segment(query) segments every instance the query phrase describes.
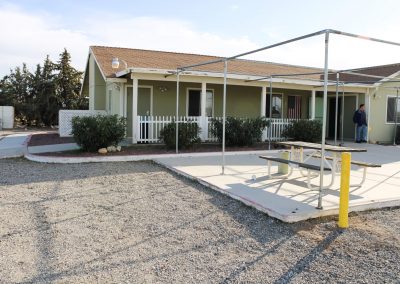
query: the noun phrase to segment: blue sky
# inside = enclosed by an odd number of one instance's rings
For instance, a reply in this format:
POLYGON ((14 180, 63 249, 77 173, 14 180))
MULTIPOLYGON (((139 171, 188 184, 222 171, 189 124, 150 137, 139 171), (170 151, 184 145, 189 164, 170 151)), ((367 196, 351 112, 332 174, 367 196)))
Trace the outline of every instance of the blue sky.
MULTIPOLYGON (((9 69, 26 62, 31 69, 49 53, 52 60, 57 60, 58 55, 65 46, 71 52, 73 63, 78 69, 83 69, 89 45, 104 45, 221 55, 231 55, 323 29, 331 28, 400 42, 400 26, 398 22, 398 11, 400 11, 400 1, 389 0, 375 1, 368 0, 306 1, 225 1, 180 1, 176 0, 164 1, 74 1, 49 1, 45 0, 17 1, 0 0, 0 25, 2 29, 0 40, 0 76, 5 75, 9 69)), ((347 68, 400 62, 400 48, 387 47, 362 41, 332 37, 330 57, 330 66, 334 68, 347 68)), ((249 57, 254 59, 321 67, 323 62, 323 41, 320 37, 249 57)))

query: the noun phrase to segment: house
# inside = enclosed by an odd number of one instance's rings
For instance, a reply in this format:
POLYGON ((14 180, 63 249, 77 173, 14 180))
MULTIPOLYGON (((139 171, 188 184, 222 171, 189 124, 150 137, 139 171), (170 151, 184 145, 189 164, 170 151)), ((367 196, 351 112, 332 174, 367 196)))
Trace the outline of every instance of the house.
MULTIPOLYGON (((220 57, 192 54, 98 46, 90 46, 82 89, 82 93, 89 97, 89 110, 104 110, 111 114, 117 114, 127 118, 127 136, 133 143, 144 142, 157 142, 159 131, 165 123, 173 121, 176 110, 176 68, 218 59, 220 57), (112 63, 117 57, 120 63, 117 69, 112 69, 112 63)), ((245 117, 270 116, 270 109, 275 130, 293 119, 322 119, 323 97, 322 69, 308 67, 240 59, 228 61, 226 116, 245 117), (270 82, 272 86, 272 101, 270 95, 270 82), (287 74, 304 74, 289 76, 287 74)), ((389 82, 399 75, 400 63, 359 69, 351 72, 341 72, 338 78, 346 84, 339 84, 337 136, 346 140, 355 140, 355 128, 351 118, 360 103, 366 104, 370 128, 368 141, 391 141, 393 137, 394 110, 395 100, 393 96, 397 91, 388 88, 399 86, 397 82, 389 82)), ((211 117, 222 117, 223 85, 223 62, 187 69, 180 75, 179 96, 179 120, 200 123, 203 140, 213 140, 208 130, 211 117)), ((327 124, 327 138, 333 138, 335 134, 336 94, 336 74, 331 74, 328 89, 327 124)), ((265 132, 264 139, 280 139, 278 131, 265 132)))

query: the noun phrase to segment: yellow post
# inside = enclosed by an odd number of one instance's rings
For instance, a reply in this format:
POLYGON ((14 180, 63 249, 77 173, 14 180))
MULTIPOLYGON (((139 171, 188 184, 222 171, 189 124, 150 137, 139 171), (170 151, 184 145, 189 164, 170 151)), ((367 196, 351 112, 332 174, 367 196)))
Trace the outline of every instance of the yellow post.
POLYGON ((338 226, 341 228, 348 228, 349 224, 348 223, 348 219, 349 197, 350 178, 351 160, 351 154, 347 152, 343 152, 341 158, 341 176, 340 193, 339 216, 338 226))

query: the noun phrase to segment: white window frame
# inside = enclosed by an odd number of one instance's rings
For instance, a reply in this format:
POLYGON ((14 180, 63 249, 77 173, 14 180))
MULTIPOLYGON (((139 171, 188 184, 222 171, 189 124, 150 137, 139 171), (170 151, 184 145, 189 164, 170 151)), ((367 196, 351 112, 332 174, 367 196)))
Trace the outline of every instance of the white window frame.
MULTIPOLYGON (((281 117, 280 117, 282 120, 283 116, 284 100, 283 101, 284 95, 284 93, 276 92, 272 92, 272 98, 275 95, 279 95, 281 98, 281 117)), ((269 89, 268 88, 266 94, 266 99, 265 103, 268 103, 266 102, 270 100, 268 98, 270 94, 269 89)), ((265 111, 265 117, 268 118, 270 118, 266 115, 269 115, 269 110, 265 109, 266 113, 265 111)), ((266 108, 266 104, 264 107, 266 108)))
MULTIPOLYGON (((192 90, 199 90, 200 92, 200 115, 201 113, 201 88, 197 88, 190 87, 186 88, 186 116, 190 116, 188 115, 189 109, 189 91, 192 90)), ((212 116, 210 117, 214 117, 214 112, 215 106, 214 108, 215 102, 215 92, 213 88, 206 88, 206 92, 211 91, 213 95, 212 106, 212 116)))
MULTIPOLYGON (((397 96, 395 95, 386 95, 386 103, 385 110, 386 108, 385 115, 385 124, 388 125, 393 125, 397 122, 394 121, 392 122, 388 122, 387 119, 388 104, 389 98, 394 98, 395 100, 397 96)), ((399 121, 398 119, 397 124, 400 124, 400 120, 399 121)), ((400 112, 400 110, 398 107, 397 112, 400 112)), ((400 97, 399 95, 398 101, 400 101, 400 97)), ((395 114, 395 119, 397 115, 398 114, 395 114)))

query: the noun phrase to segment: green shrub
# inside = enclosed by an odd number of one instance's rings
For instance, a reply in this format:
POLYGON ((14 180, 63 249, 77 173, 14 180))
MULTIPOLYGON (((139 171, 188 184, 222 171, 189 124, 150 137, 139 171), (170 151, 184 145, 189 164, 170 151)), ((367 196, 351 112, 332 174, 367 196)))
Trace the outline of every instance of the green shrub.
POLYGON ((126 122, 125 118, 114 115, 96 115, 98 116, 74 117, 72 120, 72 134, 77 144, 85 151, 94 152, 101 148, 113 145, 118 145, 118 143, 122 141, 125 135, 126 126, 126 122))
MULTIPOLYGON (((225 144, 228 146, 250 146, 257 142, 261 141, 262 135, 263 130, 269 125, 269 121, 265 117, 253 118, 248 118, 244 119, 242 118, 226 117, 225 134, 225 144)), ((216 136, 219 142, 222 143, 223 124, 221 120, 213 119, 212 124, 211 133, 216 136)))
MULTIPOLYGON (((178 145, 179 149, 185 148, 189 148, 195 144, 200 142, 199 134, 200 132, 200 128, 197 123, 179 123, 178 128, 179 129, 178 134, 178 145)), ((160 139, 168 148, 172 149, 176 147, 176 124, 177 123, 173 122, 166 125, 160 132, 160 139)))
POLYGON ((288 125, 286 129, 283 129, 282 136, 290 140, 309 142, 321 142, 322 132, 322 123, 318 120, 298 120, 292 122, 288 125))

